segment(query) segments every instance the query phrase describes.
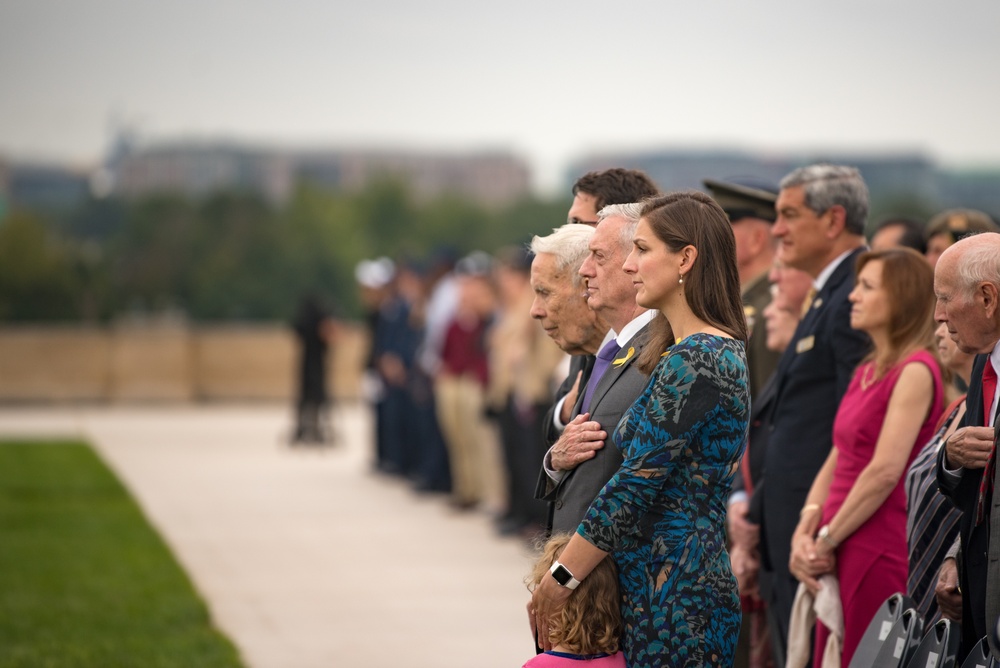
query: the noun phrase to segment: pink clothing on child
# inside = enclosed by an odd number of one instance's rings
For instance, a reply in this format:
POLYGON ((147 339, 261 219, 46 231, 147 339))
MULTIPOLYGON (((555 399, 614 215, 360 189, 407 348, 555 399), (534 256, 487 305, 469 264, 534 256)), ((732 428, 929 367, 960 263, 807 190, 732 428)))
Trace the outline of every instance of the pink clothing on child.
POLYGON ((558 652, 539 654, 527 662, 521 668, 627 668, 623 652, 618 652, 612 655, 589 659, 581 655, 575 655, 558 652))

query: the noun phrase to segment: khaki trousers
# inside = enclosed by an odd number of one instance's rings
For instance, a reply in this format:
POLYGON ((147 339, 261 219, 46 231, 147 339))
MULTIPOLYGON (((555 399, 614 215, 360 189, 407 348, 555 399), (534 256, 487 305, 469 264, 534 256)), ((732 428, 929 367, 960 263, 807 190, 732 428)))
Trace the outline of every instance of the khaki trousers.
POLYGON ((483 420, 484 390, 477 380, 471 377, 442 376, 437 379, 435 386, 438 418, 449 453, 452 478, 453 498, 456 503, 467 505, 477 504, 483 499, 487 460, 487 435, 483 420))

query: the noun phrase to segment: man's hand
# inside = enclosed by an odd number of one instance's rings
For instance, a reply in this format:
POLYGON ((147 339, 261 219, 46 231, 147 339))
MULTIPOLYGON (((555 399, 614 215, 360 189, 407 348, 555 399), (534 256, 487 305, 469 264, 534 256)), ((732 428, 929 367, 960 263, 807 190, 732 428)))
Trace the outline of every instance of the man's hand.
POLYGON ((582 371, 579 371, 572 387, 565 396, 560 409, 560 422, 565 425, 569 423, 572 416, 572 412, 576 404, 579 392, 579 388, 582 377, 582 371))
POLYGON ((729 552, 733 573, 737 577, 739 593, 744 596, 749 596, 755 599, 759 598, 758 575, 760 568, 759 555, 754 551, 748 551, 739 546, 734 546, 729 552))
POLYGON ((378 360, 379 369, 383 377, 387 383, 394 386, 401 387, 405 385, 407 377, 406 369, 400 357, 392 353, 384 353, 378 360))
POLYGON ((958 623, 962 622, 962 594, 959 587, 957 566, 955 558, 946 558, 942 563, 935 588, 935 596, 943 617, 958 623))
POLYGON ((747 520, 749 505, 747 501, 738 501, 728 505, 727 518, 728 537, 734 546, 738 546, 747 551, 755 550, 759 542, 759 526, 747 520))
POLYGON ((990 427, 963 427, 948 438, 945 445, 947 462, 950 468, 958 467, 972 469, 983 469, 986 465, 993 447, 994 430, 990 427))
POLYGON ((598 450, 604 447, 604 439, 608 436, 598 422, 589 420, 589 414, 585 413, 577 416, 568 424, 560 437, 551 449, 551 463, 553 470, 562 471, 568 471, 573 469, 581 463, 593 458, 598 450))

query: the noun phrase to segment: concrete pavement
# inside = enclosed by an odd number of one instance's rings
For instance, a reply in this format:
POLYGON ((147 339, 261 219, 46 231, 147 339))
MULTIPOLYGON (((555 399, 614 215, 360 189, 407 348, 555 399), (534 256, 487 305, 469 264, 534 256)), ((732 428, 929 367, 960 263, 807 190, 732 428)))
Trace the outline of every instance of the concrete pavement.
POLYGON ((370 667, 509 668, 519 666, 533 654, 524 610, 528 595, 522 581, 531 563, 531 553, 520 541, 495 537, 488 517, 482 513, 458 514, 448 510, 441 496, 417 496, 403 482, 370 473, 371 430, 369 413, 363 405, 338 406, 334 416, 343 436, 340 446, 331 450, 291 449, 282 443, 291 426, 291 411, 283 406, 94 407, 0 407, 0 436, 78 436, 90 441, 132 493, 173 551, 208 604, 215 623, 236 643, 250 668, 370 667))

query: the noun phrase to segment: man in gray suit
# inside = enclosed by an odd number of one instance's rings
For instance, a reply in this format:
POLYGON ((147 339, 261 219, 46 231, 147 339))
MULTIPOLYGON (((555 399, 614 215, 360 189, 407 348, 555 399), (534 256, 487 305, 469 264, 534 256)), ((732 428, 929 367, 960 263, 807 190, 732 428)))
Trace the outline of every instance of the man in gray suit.
POLYGON ((1000 649, 994 634, 1000 617, 1000 469, 997 465, 997 430, 998 394, 997 371, 1000 365, 1000 233, 982 233, 958 241, 943 252, 935 268, 936 320, 946 325, 953 340, 964 353, 977 353, 966 402, 967 410, 960 427, 947 441, 939 453, 937 475, 941 491, 963 511, 960 525, 961 547, 960 587, 962 594, 963 655, 968 653, 983 636, 989 637, 993 657, 1000 661, 1000 649))
POLYGON ((582 388, 573 411, 574 416, 545 458, 536 493, 537 497, 552 502, 552 532, 574 532, 592 501, 622 463, 621 451, 608 437, 624 414, 646 386, 648 378, 633 366, 645 342, 646 329, 654 313, 637 305, 631 277, 623 271, 622 266, 632 246, 632 240, 641 210, 641 204, 606 205, 598 214, 598 224, 590 241, 589 254, 580 269, 580 275, 586 279, 588 306, 611 327, 603 343, 586 387, 582 388))

